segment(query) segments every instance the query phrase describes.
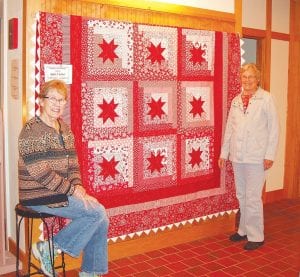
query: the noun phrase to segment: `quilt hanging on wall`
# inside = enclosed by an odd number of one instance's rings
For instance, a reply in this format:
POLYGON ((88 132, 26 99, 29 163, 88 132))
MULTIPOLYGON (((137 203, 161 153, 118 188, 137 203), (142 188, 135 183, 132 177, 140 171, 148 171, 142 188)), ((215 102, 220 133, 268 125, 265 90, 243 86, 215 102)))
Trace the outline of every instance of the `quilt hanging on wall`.
POLYGON ((115 238, 172 226, 209 215, 230 211, 237 208, 232 174, 229 164, 225 172, 220 172, 217 165, 220 150, 222 134, 230 101, 239 91, 240 46, 238 34, 181 28, 138 24, 125 22, 60 15, 40 12, 37 22, 36 47, 36 93, 44 81, 45 75, 44 64, 71 64, 73 69, 73 80, 70 86, 70 96, 69 111, 65 118, 70 121, 75 136, 84 186, 88 192, 97 198, 107 209, 110 219, 109 238, 115 238))

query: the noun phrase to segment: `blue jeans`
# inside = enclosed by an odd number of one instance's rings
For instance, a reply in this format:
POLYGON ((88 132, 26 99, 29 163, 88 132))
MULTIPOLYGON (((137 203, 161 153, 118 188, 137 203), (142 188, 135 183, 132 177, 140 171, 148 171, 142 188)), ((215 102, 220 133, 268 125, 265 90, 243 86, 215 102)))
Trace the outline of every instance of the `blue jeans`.
POLYGON ((59 249, 73 257, 78 257, 83 250, 81 270, 85 272, 100 274, 106 274, 108 270, 107 240, 107 236, 109 221, 104 207, 99 203, 96 208, 88 207, 88 209, 85 208, 83 201, 73 196, 68 196, 69 205, 65 207, 54 208, 50 208, 46 206, 30 206, 31 209, 39 212, 43 212, 70 219, 72 220, 69 224, 55 235, 53 239, 54 243, 58 246, 59 249))

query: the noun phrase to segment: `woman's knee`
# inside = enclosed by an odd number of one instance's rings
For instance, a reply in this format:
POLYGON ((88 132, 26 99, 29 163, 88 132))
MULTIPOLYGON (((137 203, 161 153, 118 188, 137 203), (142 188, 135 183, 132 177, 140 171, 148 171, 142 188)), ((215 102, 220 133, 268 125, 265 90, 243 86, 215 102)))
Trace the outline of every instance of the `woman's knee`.
POLYGON ((95 208, 91 210, 92 216, 97 220, 95 221, 102 222, 103 222, 104 225, 108 225, 109 224, 109 220, 107 215, 106 210, 103 205, 99 204, 95 207, 95 208))

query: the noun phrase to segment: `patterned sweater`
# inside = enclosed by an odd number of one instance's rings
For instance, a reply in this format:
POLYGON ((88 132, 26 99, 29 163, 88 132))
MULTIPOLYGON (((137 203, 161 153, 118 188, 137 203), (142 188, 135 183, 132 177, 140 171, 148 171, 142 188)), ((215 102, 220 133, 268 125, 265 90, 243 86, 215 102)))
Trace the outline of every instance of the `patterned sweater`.
POLYGON ((76 185, 81 185, 81 179, 78 161, 76 151, 74 145, 74 137, 68 125, 61 120, 59 120, 61 127, 59 135, 54 128, 48 126, 38 117, 34 117, 27 122, 20 133, 19 140, 19 161, 18 165, 19 175, 19 194, 20 202, 24 205, 47 205, 53 207, 64 206, 68 204, 67 195, 71 195, 74 191, 76 185))

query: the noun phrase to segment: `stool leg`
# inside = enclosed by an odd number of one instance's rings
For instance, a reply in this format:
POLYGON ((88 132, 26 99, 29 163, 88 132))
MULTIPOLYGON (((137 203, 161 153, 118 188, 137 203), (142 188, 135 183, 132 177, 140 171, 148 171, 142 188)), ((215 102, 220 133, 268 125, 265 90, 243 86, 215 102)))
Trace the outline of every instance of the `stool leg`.
POLYGON ((32 264, 31 260, 32 254, 31 255, 32 251, 32 243, 33 227, 33 220, 34 219, 30 218, 28 220, 28 228, 27 232, 28 236, 28 249, 29 253, 28 254, 28 271, 29 277, 31 274, 31 268, 32 264))
POLYGON ((63 276, 65 277, 66 276, 65 267, 64 252, 61 253, 62 265, 61 264, 63 271, 63 276))
POLYGON ((20 251, 20 226, 23 219, 23 217, 20 218, 20 221, 18 216, 16 212, 16 273, 17 277, 21 276, 20 275, 19 270, 20 251))
POLYGON ((52 268, 53 276, 55 276, 55 269, 54 252, 54 246, 52 238, 53 238, 53 225, 52 223, 51 234, 50 233, 48 223, 44 220, 46 219, 42 218, 43 223, 46 228, 48 239, 48 245, 50 257, 51 263, 52 268))
MULTIPOLYGON (((62 262, 61 266, 63 270, 63 275, 64 277, 66 276, 65 273, 65 262, 64 257, 64 253, 62 250, 61 254, 61 258, 62 262)), ((59 226, 59 230, 61 230, 63 226, 62 220, 63 219, 59 217, 58 220, 59 226)))

